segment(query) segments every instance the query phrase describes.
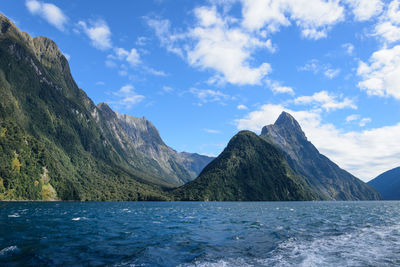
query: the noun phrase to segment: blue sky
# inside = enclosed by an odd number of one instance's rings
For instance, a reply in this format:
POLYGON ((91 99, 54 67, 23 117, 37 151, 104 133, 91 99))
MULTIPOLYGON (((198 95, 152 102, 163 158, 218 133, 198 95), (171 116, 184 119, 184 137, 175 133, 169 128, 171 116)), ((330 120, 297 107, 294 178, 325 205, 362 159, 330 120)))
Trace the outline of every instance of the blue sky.
POLYGON ((116 111, 134 116, 148 118, 159 130, 164 141, 176 150, 218 155, 237 131, 247 129, 259 132, 264 125, 273 123, 283 110, 288 111, 299 121, 308 138, 325 154, 340 166, 366 181, 391 168, 400 166, 400 1, 362 0, 257 0, 253 1, 225 0, 193 1, 173 0, 133 1, 64 1, 3 1, 0 12, 12 19, 19 28, 34 36, 46 36, 54 40, 69 60, 73 76, 78 84, 95 103, 106 102, 116 111))

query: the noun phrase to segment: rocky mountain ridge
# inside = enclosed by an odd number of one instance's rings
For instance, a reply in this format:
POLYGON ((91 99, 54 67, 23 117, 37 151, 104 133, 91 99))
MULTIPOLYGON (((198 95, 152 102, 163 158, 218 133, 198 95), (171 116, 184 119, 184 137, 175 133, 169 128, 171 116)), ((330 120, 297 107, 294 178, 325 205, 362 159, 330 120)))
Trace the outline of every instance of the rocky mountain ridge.
POLYGON ((282 112, 274 124, 263 127, 262 131, 260 136, 280 149, 290 166, 297 174, 301 175, 306 182, 321 200, 357 200, 380 199, 379 194, 372 188, 360 180, 338 166, 325 156, 321 154, 312 143, 308 141, 298 122, 288 113, 282 112))

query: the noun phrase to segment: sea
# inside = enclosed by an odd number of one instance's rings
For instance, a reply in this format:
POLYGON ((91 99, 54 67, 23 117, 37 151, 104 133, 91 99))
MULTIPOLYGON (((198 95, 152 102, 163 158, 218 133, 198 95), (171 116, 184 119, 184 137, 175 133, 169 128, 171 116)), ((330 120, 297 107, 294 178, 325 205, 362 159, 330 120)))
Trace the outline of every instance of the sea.
POLYGON ((400 266, 400 202, 394 201, 359 202, 0 202, 0 266, 202 266, 380 266, 400 266))

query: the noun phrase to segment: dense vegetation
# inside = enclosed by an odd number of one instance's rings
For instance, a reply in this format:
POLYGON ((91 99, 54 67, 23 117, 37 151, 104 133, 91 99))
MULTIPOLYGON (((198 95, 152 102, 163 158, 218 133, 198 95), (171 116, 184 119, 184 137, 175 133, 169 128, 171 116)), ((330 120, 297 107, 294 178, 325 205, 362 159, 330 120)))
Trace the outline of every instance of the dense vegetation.
POLYGON ((400 167, 399 167, 392 169, 381 174, 372 180, 368 182, 368 184, 378 190, 378 192, 382 195, 383 199, 388 200, 400 200, 400 167))
POLYGON ((229 201, 264 201, 311 200, 315 199, 309 187, 297 176, 293 172, 287 164, 281 153, 273 146, 252 132, 246 131, 241 131, 231 139, 228 145, 222 153, 204 169, 197 179, 179 188, 173 192, 177 200, 229 201))
POLYGON ((1 151, 0 164, 0 197, 4 199, 23 199, 104 200, 166 200, 161 188, 151 182, 156 178, 133 167, 118 153, 117 149, 105 135, 99 125, 91 115, 91 111, 96 108, 90 99, 76 85, 71 76, 67 61, 52 41, 43 37, 33 38, 21 32, 4 17, 0 16, 1 27, 0 44, 0 144, 1 151))

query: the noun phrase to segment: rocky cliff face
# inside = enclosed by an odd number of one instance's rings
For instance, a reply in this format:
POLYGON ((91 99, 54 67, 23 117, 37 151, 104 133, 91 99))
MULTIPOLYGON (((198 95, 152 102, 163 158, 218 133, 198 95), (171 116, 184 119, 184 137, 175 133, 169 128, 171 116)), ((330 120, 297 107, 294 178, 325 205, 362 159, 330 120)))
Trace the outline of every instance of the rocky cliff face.
POLYGON ((298 122, 289 113, 283 112, 274 124, 263 127, 261 136, 281 150, 292 169, 297 173, 303 177, 306 182, 316 193, 319 198, 325 200, 368 200, 381 199, 378 192, 346 171, 342 169, 319 152, 312 143, 308 141, 298 122))
POLYGON ((152 123, 144 117, 140 118, 124 114, 119 114, 111 110, 106 103, 100 103, 98 108, 106 119, 105 120, 107 127, 117 138, 127 157, 131 159, 131 163, 138 168, 151 173, 156 173, 160 180, 168 184, 176 186, 181 185, 195 179, 200 172, 213 158, 201 155, 189 153, 179 153, 165 144, 158 131, 152 123), (137 157, 143 157, 142 161, 146 161, 146 163, 141 165, 137 163, 137 157), (186 163, 191 161, 191 165, 186 163))

